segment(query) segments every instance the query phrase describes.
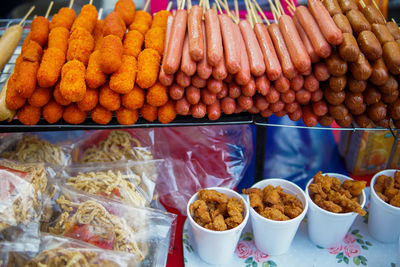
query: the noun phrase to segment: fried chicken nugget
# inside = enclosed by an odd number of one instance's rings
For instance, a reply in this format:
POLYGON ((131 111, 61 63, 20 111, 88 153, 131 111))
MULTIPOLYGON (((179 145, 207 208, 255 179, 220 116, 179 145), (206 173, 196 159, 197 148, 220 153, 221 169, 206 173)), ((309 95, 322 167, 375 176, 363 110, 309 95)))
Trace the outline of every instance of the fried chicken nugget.
POLYGON ((107 124, 111 121, 112 117, 112 112, 106 109, 99 105, 97 105, 91 112, 91 117, 93 121, 99 124, 107 124))
POLYGON ((6 99, 5 100, 7 108, 11 109, 16 110, 25 105, 26 99, 20 96, 15 87, 17 75, 14 72, 10 77, 7 83, 6 99))
POLYGON ((122 63, 123 46, 122 43, 121 39, 116 36, 112 35, 108 35, 103 38, 102 45, 100 49, 101 57, 100 66, 102 71, 107 74, 111 74, 119 69, 122 63))
POLYGON ((175 108, 175 104, 173 101, 169 100, 166 104, 158 108, 158 119, 161 123, 166 124, 171 122, 175 119, 177 114, 175 108))
POLYGON ((120 68, 115 72, 111 75, 109 84, 111 89, 116 92, 122 94, 126 94, 130 92, 134 88, 136 76, 137 68, 137 62, 135 56, 122 55, 122 64, 120 68))
POLYGON ((263 201, 268 204, 270 205, 279 204, 281 201, 279 192, 283 190, 282 189, 279 185, 275 188, 271 185, 269 185, 263 189, 263 201))
POLYGON ((283 221, 291 219, 278 209, 269 207, 265 207, 265 209, 259 214, 268 219, 279 221, 283 221))
POLYGON ((138 11, 136 11, 133 23, 129 26, 129 30, 136 30, 138 31, 144 36, 150 27, 152 23, 152 16, 148 13, 146 11, 140 10, 138 11))
POLYGON ((125 35, 123 43, 123 54, 132 56, 137 57, 138 57, 139 53, 141 52, 144 40, 144 36, 139 32, 136 30, 131 30, 125 35))
POLYGON ((19 65, 17 75, 16 82, 15 86, 17 91, 20 95, 21 97, 28 98, 32 95, 36 87, 36 77, 39 67, 39 63, 37 62, 32 62, 23 60, 19 65))
POLYGON ((234 197, 230 197, 228 201, 227 206, 227 210, 229 217, 225 219, 225 222, 229 229, 235 228, 237 226, 243 221, 243 217, 244 205, 242 201, 234 197))
POLYGON ((68 41, 70 36, 70 32, 64 27, 56 27, 52 29, 51 28, 48 39, 48 48, 57 48, 59 49, 66 55, 68 48, 68 41))
POLYGON ((82 100, 78 102, 77 103, 78 108, 83 111, 88 112, 86 111, 90 111, 96 107, 98 103, 99 95, 98 89, 88 88, 82 100))
POLYGON ((145 103, 141 109, 140 108, 140 112, 144 119, 150 122, 152 122, 156 120, 158 115, 158 108, 156 107, 154 107, 146 103, 145 103))
POLYGON ((115 5, 114 7, 114 11, 118 12, 123 20, 126 26, 128 26, 132 24, 135 18, 135 14, 136 8, 134 1, 130 0, 118 0, 115 5))
POLYGON ((167 87, 163 85, 159 82, 157 82, 151 87, 147 90, 146 98, 146 102, 151 105, 154 106, 159 107, 165 105, 168 101, 168 91, 167 87))
POLYGON ((18 110, 17 116, 19 121, 25 125, 35 125, 39 122, 41 114, 41 108, 37 107, 34 107, 27 103, 22 107, 22 108, 18 110))
POLYGON ((162 28, 166 28, 167 26, 167 22, 168 18, 171 14, 170 11, 166 10, 161 10, 153 15, 153 19, 152 23, 151 28, 161 27, 162 28))
POLYGON ((41 59, 43 54, 43 50, 41 46, 36 42, 32 40, 30 40, 26 46, 21 50, 22 52, 21 54, 23 59, 27 61, 34 62, 40 62, 41 59))
POLYGON ((205 228, 208 229, 216 231, 224 231, 228 229, 228 227, 225 222, 224 216, 222 214, 218 214, 213 220, 212 223, 205 225, 205 228))
POLYGON ((58 80, 60 76, 61 70, 64 64, 65 60, 65 55, 59 48, 53 47, 45 50, 40 66, 37 73, 37 81, 40 87, 51 87, 55 85, 58 80))
POLYGON ((258 212, 262 211, 264 209, 263 198, 263 194, 261 189, 257 188, 251 188, 247 189, 243 189, 243 193, 249 195, 250 202, 250 206, 256 210, 258 212))
POLYGON ((123 20, 118 12, 114 11, 113 11, 108 14, 104 20, 104 36, 113 35, 117 36, 118 37, 122 40, 125 34, 126 30, 125 22, 123 20))
POLYGON ((44 118, 48 123, 52 124, 57 122, 62 118, 63 114, 63 107, 53 100, 52 100, 44 106, 42 112, 44 118))
POLYGON ((86 4, 81 8, 80 13, 76 19, 75 20, 72 26, 71 31, 72 32, 76 30, 76 28, 80 27, 86 29, 88 32, 92 33, 95 27, 97 20, 98 15, 97 10, 95 6, 90 4, 86 4))
POLYGON ((121 108, 116 111, 116 117, 119 124, 124 125, 132 125, 136 123, 139 117, 139 113, 138 110, 131 110, 124 107, 119 107, 121 108))
POLYGON ((64 7, 59 10, 57 14, 54 14, 50 22, 49 28, 51 30, 57 27, 62 27, 66 28, 69 32, 75 20, 76 16, 76 14, 74 10, 70 8, 64 7))
POLYGON ((138 70, 136 83, 142 88, 149 88, 154 85, 157 80, 160 66, 160 62, 161 58, 157 51, 150 48, 146 48, 139 54, 138 59, 138 70))
POLYGON ((151 48, 155 50, 161 55, 163 55, 164 49, 164 44, 165 34, 166 28, 156 27, 149 30, 148 30, 145 36, 145 48, 151 48))
POLYGON ((200 199, 201 199, 207 202, 213 202, 224 203, 228 203, 228 198, 226 194, 218 192, 219 191, 213 190, 201 189, 203 190, 199 190, 198 194, 200 199))
POLYGON ((99 97, 99 104, 110 111, 115 111, 119 109, 121 104, 120 94, 117 93, 110 89, 109 85, 105 84, 100 88, 99 97))
POLYGON ((71 102, 70 100, 66 100, 62 95, 60 91, 60 82, 61 81, 57 82, 55 88, 54 86, 53 96, 54 100, 60 105, 62 106, 66 106, 70 104, 71 102))
POLYGON ((93 32, 93 37, 95 42, 95 46, 94 51, 100 50, 102 42, 104 35, 104 20, 97 20, 95 28, 93 32))
POLYGON ((33 94, 32 95, 28 100, 29 104, 35 107, 42 107, 47 104, 50 100, 53 92, 53 88, 51 87, 44 88, 42 87, 37 87, 33 94))
MULTIPOLYGON (((141 88, 136 85, 135 85, 133 89, 129 93, 125 94, 122 95, 122 104, 125 108, 133 110, 135 109, 139 109, 143 107, 145 100, 145 91, 141 88)), ((157 116, 157 109, 156 111, 156 118, 157 116)))
POLYGON ((83 63, 77 60, 73 60, 66 63, 62 68, 60 87, 60 91, 62 95, 65 99, 73 102, 77 102, 82 100, 85 95, 86 91, 85 74, 85 67, 83 63))
POLYGON ((63 114, 63 118, 67 123, 72 124, 80 124, 84 122, 87 116, 87 112, 82 111, 78 108, 76 103, 72 103, 64 109, 63 114))
POLYGON ((209 213, 209 209, 205 201, 201 199, 199 199, 190 205, 189 209, 191 214, 192 214, 193 218, 199 225, 203 226, 211 222, 211 218, 209 213))
POLYGON ((90 56, 95 46, 94 38, 92 36, 90 32, 83 28, 77 28, 72 33, 70 37, 67 52, 67 60, 70 61, 76 59, 82 62, 86 67, 90 56))
POLYGON ((320 170, 314 177, 314 183, 319 184, 321 184, 322 190, 325 192, 329 192, 331 188, 332 184, 332 178, 327 175, 322 175, 322 173, 320 170))
POLYGON ((366 181, 361 181, 348 180, 344 181, 342 185, 344 189, 348 190, 353 197, 356 196, 360 195, 365 187, 366 187, 366 181))
POLYGON ((101 86, 106 83, 108 77, 101 69, 101 54, 99 50, 93 52, 90 56, 87 69, 85 74, 85 78, 87 86, 90 88, 97 88, 101 86))

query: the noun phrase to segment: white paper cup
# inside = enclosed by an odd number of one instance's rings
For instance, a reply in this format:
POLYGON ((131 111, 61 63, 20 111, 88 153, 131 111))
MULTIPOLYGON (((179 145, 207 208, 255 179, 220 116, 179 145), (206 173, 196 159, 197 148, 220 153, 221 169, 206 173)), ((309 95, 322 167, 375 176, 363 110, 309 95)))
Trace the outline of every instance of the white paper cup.
MULTIPOLYGON (((275 186, 280 186, 284 192, 295 196, 303 203, 303 212, 295 218, 285 221, 277 221, 265 218, 258 213, 252 208, 250 206, 250 215, 254 239, 256 247, 262 252, 271 255, 280 255, 286 253, 289 249, 301 221, 307 212, 308 205, 304 191, 294 183, 283 179, 265 179, 253 185, 252 188, 257 188, 262 189, 269 185, 275 186)), ((249 202, 249 197, 247 197, 247 198, 249 202)))
POLYGON ((249 216, 249 208, 247 203, 241 195, 234 191, 229 189, 218 187, 205 188, 211 190, 215 190, 219 192, 224 193, 229 197, 235 197, 242 200, 244 205, 244 219, 242 223, 236 227, 232 229, 224 231, 213 231, 200 226, 195 222, 190 213, 190 205, 198 199, 198 193, 194 194, 189 201, 187 205, 187 216, 192 229, 193 234, 197 249, 198 254, 202 260, 210 264, 223 264, 229 262, 232 258, 243 229, 247 223, 249 216))
MULTIPOLYGON (((356 218, 358 214, 354 212, 344 213, 334 213, 321 208, 316 204, 314 203, 309 194, 308 187, 313 182, 313 178, 307 183, 306 190, 306 194, 309 204, 309 208, 307 216, 308 218, 308 231, 310 240, 315 244, 324 248, 330 248, 340 244, 356 218)), ((335 173, 325 173, 322 175, 327 175, 330 177, 336 177, 342 182, 351 178, 347 176, 335 173)), ((359 199, 360 207, 364 207, 366 199, 364 189, 359 199)))
POLYGON ((383 201, 376 193, 374 189, 375 182, 377 178, 381 175, 391 176, 394 177, 396 170, 392 169, 390 170, 386 170, 376 173, 373 177, 371 181, 371 188, 370 186, 371 197, 369 211, 368 228, 370 233, 372 237, 381 242, 388 243, 393 243, 397 241, 399 237, 400 233, 400 208, 391 205, 383 201))

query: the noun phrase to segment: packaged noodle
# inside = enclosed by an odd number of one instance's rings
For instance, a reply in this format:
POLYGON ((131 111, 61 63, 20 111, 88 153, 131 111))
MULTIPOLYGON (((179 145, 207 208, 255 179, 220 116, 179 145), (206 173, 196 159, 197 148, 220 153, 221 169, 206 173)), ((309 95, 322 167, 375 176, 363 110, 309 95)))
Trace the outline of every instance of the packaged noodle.
POLYGON ((38 238, 29 242, 0 242, 0 267, 6 267, 23 266, 27 263, 29 259, 33 257, 39 252, 40 239, 38 238))
POLYGON ((76 190, 61 185, 55 184, 52 199, 52 208, 53 212, 46 228, 49 233, 76 239, 92 244, 103 249, 127 252, 134 255, 137 263, 142 263, 137 266, 156 266, 164 264, 163 262, 167 257, 171 232, 176 216, 172 214, 148 208, 137 208, 107 199, 83 194, 76 190))

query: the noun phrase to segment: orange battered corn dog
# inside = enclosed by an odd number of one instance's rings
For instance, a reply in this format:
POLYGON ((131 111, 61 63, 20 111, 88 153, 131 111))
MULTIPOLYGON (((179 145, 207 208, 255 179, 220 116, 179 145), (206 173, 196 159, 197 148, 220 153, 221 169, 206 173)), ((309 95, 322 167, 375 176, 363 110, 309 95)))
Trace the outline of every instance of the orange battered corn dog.
POLYGON ((76 16, 74 9, 64 7, 59 10, 57 14, 53 15, 49 25, 50 30, 55 28, 58 27, 63 27, 67 29, 69 31, 71 28, 75 20, 76 16))
POLYGON ((155 50, 161 55, 163 55, 164 50, 165 32, 166 28, 156 27, 148 30, 145 36, 145 48, 151 48, 155 50))
POLYGON ((134 87, 137 69, 137 62, 135 57, 126 55, 122 55, 122 64, 120 68, 115 72, 111 75, 109 85, 112 90, 118 93, 122 94, 126 94, 130 92, 134 87))
POLYGON ((158 82, 155 84, 147 90, 146 101, 149 104, 153 106, 158 107, 165 105, 168 101, 168 91, 167 87, 164 86, 160 83, 158 82))
POLYGON ((158 119, 161 123, 165 124, 170 122, 174 120, 176 117, 175 105, 173 101, 171 100, 169 100, 166 104, 158 108, 158 119))
POLYGON ((65 99, 73 102, 77 102, 82 100, 86 92, 85 73, 85 67, 82 62, 77 60, 73 60, 66 63, 62 68, 61 76, 60 89, 61 94, 65 99))
POLYGON ((107 16, 104 21, 104 36, 113 35, 117 36, 118 37, 122 40, 124 36, 126 31, 126 27, 124 22, 120 15, 120 14, 115 11, 111 11, 107 16))
POLYGON ((28 100, 28 102, 31 106, 38 107, 42 107, 46 105, 50 100, 52 96, 53 88, 51 87, 45 88, 41 87, 37 87, 32 95, 28 100))
POLYGON ((108 84, 104 84, 100 89, 99 96, 99 102, 102 106, 110 111, 114 111, 119 109, 121 104, 121 102, 120 95, 112 90, 110 88, 108 84))
POLYGON ((37 107, 34 107, 27 103, 22 107, 22 108, 18 110, 17 117, 18 115, 18 120, 25 125, 35 125, 39 122, 41 114, 41 108, 37 107))
POLYGON ((68 123, 73 124, 80 124, 84 122, 87 116, 87 112, 81 111, 74 102, 64 109, 62 118, 68 123))
POLYGON ((47 49, 44 54, 39 68, 37 74, 37 81, 40 87, 51 87, 55 85, 60 76, 61 70, 65 61, 65 54, 58 48, 53 47, 47 49))
POLYGON ((30 40, 29 41, 25 47, 20 51, 22 52, 21 55, 23 59, 28 61, 35 62, 40 62, 43 53, 43 49, 36 41, 30 40))
POLYGON ((125 94, 121 96, 122 104, 125 108, 133 110, 135 109, 139 109, 142 107, 143 107, 145 100, 145 91, 141 88, 136 85, 135 85, 132 91, 131 91, 127 94, 125 94))
POLYGON ((123 20, 126 26, 128 26, 132 24, 134 20, 135 16, 136 7, 134 1, 130 0, 118 0, 115 5, 114 7, 114 11, 118 12, 123 20))
POLYGON ((21 96, 25 98, 29 98, 32 94, 34 91, 36 87, 36 77, 39 67, 39 63, 37 62, 32 62, 23 60, 19 65, 17 73, 16 83, 16 87, 17 91, 20 95, 21 96))
POLYGON ((88 87, 93 88, 97 88, 104 84, 107 80, 107 78, 108 78, 106 74, 102 72, 100 65, 101 59, 101 55, 100 51, 94 51, 90 56, 88 65, 85 76, 86 83, 88 87))
POLYGON ((26 99, 20 96, 16 89, 16 80, 17 76, 14 72, 10 77, 7 84, 6 99, 6 104, 9 109, 11 109, 16 110, 20 108, 25 104, 26 100, 26 99))
POLYGON ((102 43, 101 50, 100 48, 101 58, 100 65, 103 72, 107 74, 111 74, 119 69, 122 63, 123 46, 121 40, 121 39, 116 36, 112 35, 107 35, 109 36, 104 37, 102 43))
POLYGON ((66 100, 62 95, 60 91, 60 81, 59 81, 54 88, 53 95, 54 100, 60 105, 63 106, 68 106, 71 102, 70 100, 66 100))
POLYGON ((157 81, 161 58, 157 51, 150 48, 146 48, 139 54, 138 59, 138 70, 136 82, 141 88, 148 88, 155 84, 156 80, 157 81))
POLYGON ((48 123, 52 124, 57 122, 62 118, 63 112, 63 107, 53 100, 52 100, 44 106, 42 110, 43 117, 48 123))
POLYGON ((152 122, 156 120, 158 115, 158 111, 157 107, 154 107, 146 103, 145 103, 141 109, 140 108, 140 112, 144 119, 150 122, 152 122))
POLYGON ((112 117, 112 112, 99 105, 97 105, 91 112, 91 117, 93 121, 99 124, 107 124, 111 121, 112 117))
POLYGON ((100 50, 102 42, 104 35, 104 20, 97 20, 95 28, 93 32, 93 37, 95 42, 95 46, 94 50, 100 50))
POLYGON ((132 125, 136 123, 139 117, 138 110, 132 110, 122 107, 116 111, 116 117, 119 124, 124 125, 132 125))
POLYGON ((77 102, 78 108, 83 111, 90 111, 96 107, 98 103, 99 93, 98 94, 98 89, 88 88, 86 91, 84 98, 81 101, 77 102))
POLYGON ((68 42, 70 35, 69 30, 63 27, 56 27, 51 30, 50 31, 48 39, 48 48, 57 48, 59 49, 66 55, 68 47, 68 42))
POLYGON ((43 47, 47 42, 48 38, 49 30, 49 23, 48 19, 42 16, 38 16, 32 21, 31 26, 31 34, 30 39, 36 42, 43 47))
POLYGON ((71 30, 72 32, 76 30, 76 29, 80 27, 85 29, 90 33, 92 33, 95 27, 97 20, 98 15, 97 10, 94 5, 89 4, 85 4, 81 9, 80 13, 73 23, 71 30))
POLYGON ((151 28, 160 27, 166 29, 167 25, 167 21, 169 16, 171 15, 170 11, 166 10, 161 10, 153 15, 153 20, 151 26, 151 28))
POLYGON ((23 42, 22 46, 21 47, 21 54, 22 54, 28 45, 31 39, 30 36, 31 36, 31 32, 29 32, 26 37, 24 41, 23 42))
POLYGON ((133 56, 137 58, 142 49, 144 38, 142 34, 136 30, 130 30, 125 36, 123 43, 123 54, 133 56))
POLYGON ((90 32, 83 28, 75 28, 75 30, 70 36, 68 48, 67 53, 67 60, 70 61, 75 59, 80 61, 86 66, 88 63, 90 55, 94 48, 95 43, 93 38, 90 32))
POLYGON ((133 23, 129 26, 129 30, 136 30, 138 31, 144 36, 150 27, 152 23, 152 16, 148 13, 146 11, 140 10, 135 13, 135 17, 133 23))

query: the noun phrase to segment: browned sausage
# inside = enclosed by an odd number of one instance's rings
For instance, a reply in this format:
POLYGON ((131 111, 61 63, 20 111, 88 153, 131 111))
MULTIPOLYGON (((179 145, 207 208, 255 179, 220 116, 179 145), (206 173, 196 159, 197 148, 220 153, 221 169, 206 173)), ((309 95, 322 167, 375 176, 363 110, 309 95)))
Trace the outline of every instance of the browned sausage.
POLYGON ((346 13, 350 11, 351 10, 358 10, 358 8, 357 3, 353 0, 338 0, 339 5, 343 13, 346 13))
POLYGON ((191 108, 190 112, 194 118, 204 118, 206 114, 207 106, 203 103, 197 103, 199 104, 192 105, 191 108))
POLYGON ((211 92, 217 94, 221 91, 222 91, 223 87, 223 82, 220 80, 218 80, 211 78, 207 80, 207 89, 211 92))
POLYGON ((232 74, 236 74, 240 69, 240 56, 238 48, 239 48, 236 41, 236 36, 233 21, 225 14, 218 15, 221 28, 225 58, 225 61, 228 72, 232 74))
POLYGON ((337 52, 333 52, 330 57, 329 56, 326 60, 326 64, 329 71, 332 75, 337 76, 342 76, 346 74, 348 67, 346 61, 345 61, 341 58, 337 52))
POLYGON ((345 119, 349 112, 347 108, 346 108, 344 104, 341 104, 337 105, 329 105, 328 110, 329 108, 329 113, 337 120, 341 120, 345 119))
POLYGON ((254 98, 254 104, 257 109, 261 111, 262 111, 268 108, 269 106, 269 104, 264 96, 257 94, 254 98))
POLYGON ((270 82, 267 78, 265 74, 263 76, 257 77, 255 81, 256 87, 257 92, 262 95, 265 96, 268 94, 270 86, 270 82))
POLYGON ((260 113, 261 116, 265 118, 267 118, 273 115, 273 112, 271 110, 267 109, 266 109, 260 113))
POLYGON ((280 101, 278 101, 274 103, 269 105, 269 109, 273 112, 276 113, 284 109, 285 105, 285 103, 283 103, 283 102, 279 100, 280 101))
MULTIPOLYGON (((204 57, 198 62, 197 67, 197 73, 199 76, 201 78, 206 80, 211 76, 212 72, 212 66, 208 64, 208 62, 207 57, 204 57)), ((203 45, 206 49, 206 41, 205 34, 206 36, 205 30, 205 26, 203 21, 201 24, 204 36, 203 43, 203 45)), ((189 41, 190 43, 190 38, 189 41)))
POLYGON ((364 54, 367 59, 372 61, 376 60, 382 56, 382 48, 378 40, 375 35, 375 34, 370 31, 362 31, 358 36, 357 41, 361 50, 364 54))
POLYGON ((346 33, 353 34, 352 26, 351 26, 349 21, 347 17, 345 15, 341 14, 337 14, 333 16, 333 19, 338 28, 343 32, 341 33, 346 33))
POLYGON ((199 103, 201 97, 200 93, 200 89, 197 88, 193 86, 191 86, 185 89, 185 94, 186 98, 190 104, 194 105, 198 103, 199 103))
POLYGON ((191 82, 191 78, 184 73, 183 71, 179 70, 176 75, 176 81, 178 85, 184 88, 190 86, 191 82))
POLYGON ((312 63, 315 63, 320 61, 320 57, 317 54, 309 38, 298 20, 296 16, 293 16, 293 20, 297 29, 298 32, 310 58, 312 63))
POLYGON ((295 101, 295 95, 296 97, 295 91, 291 90, 289 90, 285 93, 282 93, 281 96, 281 101, 285 103, 286 104, 291 103, 295 101))
POLYGON ((399 94, 399 90, 396 90, 394 91, 390 94, 382 94, 382 101, 387 104, 390 104, 394 102, 398 99, 399 94))
POLYGON ((210 92, 208 89, 204 88, 202 89, 201 90, 201 100, 204 104, 209 105, 213 104, 217 99, 216 98, 216 94, 210 92))
POLYGON ((349 62, 355 62, 357 59, 359 55, 360 51, 360 49, 355 38, 353 34, 347 33, 343 33, 343 37, 344 37, 343 41, 339 48, 339 53, 342 59, 349 62))
POLYGON ((366 30, 371 30, 371 26, 370 24, 361 12, 362 11, 356 10, 350 10, 346 15, 352 27, 354 34, 357 35, 363 31, 366 30))
POLYGON ((288 113, 292 113, 296 111, 296 110, 300 108, 300 105, 296 102, 295 101, 290 103, 285 104, 285 109, 288 113))
POLYGON ((192 6, 188 14, 187 23, 187 30, 189 42, 189 53, 192 59, 197 62, 203 59, 204 55, 205 48, 204 44, 205 40, 204 39, 204 35, 203 31, 206 30, 202 26, 203 8, 199 6, 192 6))
POLYGON ((189 41, 187 33, 185 37, 182 53, 181 66, 182 73, 183 71, 187 76, 191 76, 194 75, 197 69, 196 63, 191 57, 189 51, 189 41))
POLYGON ((299 108, 294 111, 295 112, 289 113, 289 118, 293 121, 297 121, 301 119, 303 115, 302 112, 302 110, 299 106, 299 108))
POLYGON ((248 96, 241 95, 237 100, 238 105, 243 109, 245 110, 249 110, 253 105, 253 99, 250 97, 246 97, 248 96))
POLYGON ((381 100, 381 97, 382 95, 379 90, 378 90, 374 87, 370 85, 368 85, 366 90, 363 93, 363 99, 365 103, 369 105, 377 103, 381 100))
POLYGON ((221 32, 220 23, 218 17, 217 12, 212 9, 209 9, 205 11, 204 19, 205 18, 206 33, 207 35, 206 39, 207 41, 207 58, 210 65, 215 67, 224 57, 223 50, 221 32))
POLYGON ((335 92, 339 92, 343 90, 344 90, 345 87, 347 82, 347 79, 345 75, 341 76, 337 76, 339 77, 333 76, 331 77, 329 81, 329 86, 331 90, 335 92))
POLYGON ((351 124, 353 120, 352 116, 349 112, 344 118, 340 120, 338 118, 336 121, 339 126, 344 127, 349 127, 351 124))
POLYGON ((302 75, 298 75, 290 81, 290 88, 294 90, 295 91, 297 91, 301 89, 302 87, 303 89, 304 83, 304 79, 302 75))
POLYGON ((320 89, 318 89, 318 90, 312 93, 311 95, 311 99, 313 102, 317 102, 321 100, 322 98, 323 100, 323 91, 320 89))
POLYGON ((328 112, 328 106, 324 100, 320 100, 322 101, 314 102, 312 104, 313 113, 318 116, 323 116, 327 114, 328 112))
POLYGON ((387 42, 395 41, 395 40, 392 35, 388 29, 386 25, 382 24, 378 24, 374 23, 376 24, 372 24, 371 28, 373 33, 374 33, 381 45, 383 45, 387 42))
POLYGON ((382 85, 386 82, 389 77, 389 74, 386 66, 382 58, 379 59, 372 63, 372 73, 369 79, 373 84, 378 86, 382 85))
POLYGON ((385 19, 382 16, 379 10, 377 9, 372 5, 366 5, 362 10, 362 12, 370 24, 375 24, 373 23, 385 25, 386 23, 385 19))
POLYGON ((379 102, 371 105, 368 105, 367 109, 367 113, 370 119, 375 122, 379 121, 385 118, 387 114, 387 110, 386 106, 383 102, 379 102))
POLYGON ((204 88, 207 84, 207 80, 202 79, 196 74, 193 76, 192 77, 191 82, 193 86, 194 86, 198 88, 204 88))
POLYGON ((328 88, 325 88, 324 92, 324 96, 328 103, 334 105, 338 105, 342 103, 345 99, 345 95, 346 95, 344 91, 336 92, 333 91, 328 88))
POLYGON ((182 87, 176 84, 173 84, 173 85, 169 87, 169 95, 172 100, 179 100, 183 98, 185 91, 186 90, 182 87))
POLYGON ((241 66, 235 77, 236 82, 240 85, 245 85, 250 81, 251 77, 251 72, 248 54, 246 50, 245 42, 244 41, 238 25, 234 23, 235 39, 237 43, 240 59, 240 64, 241 66))
POLYGON ((236 99, 237 98, 241 95, 241 90, 240 86, 233 82, 229 84, 229 97, 236 99))
POLYGON ((358 80, 366 80, 371 76, 372 72, 372 68, 370 64, 366 58, 365 57, 363 53, 360 53, 358 58, 356 62, 354 62, 350 63, 350 70, 354 78, 358 80))
POLYGON ((367 105, 364 102, 362 105, 355 109, 351 109, 350 112, 354 115, 359 115, 363 114, 366 110, 367 105))
POLYGON ((186 98, 181 98, 183 99, 178 100, 175 105, 175 109, 178 114, 181 115, 185 116, 190 114, 190 106, 191 106, 189 102, 188 102, 186 98))
POLYGON ((279 102, 280 97, 280 93, 271 85, 269 92, 266 97, 267 102, 271 104, 276 103, 278 100, 279 102))
POLYGON ((358 116, 354 116, 356 117, 354 118, 358 126, 360 126, 362 128, 370 128, 372 123, 372 122, 368 117, 366 114, 362 114, 358 116))
POLYGON ((309 127, 313 127, 317 125, 318 121, 318 116, 314 114, 311 107, 307 105, 302 107, 302 111, 303 115, 302 114, 304 124, 309 127))
POLYGON ((315 64, 314 63, 313 70, 315 76, 320 82, 325 81, 329 79, 330 75, 329 71, 325 63, 326 62, 319 62, 315 64))
POLYGON ((358 93, 348 92, 346 95, 345 101, 345 105, 351 110, 352 109, 356 109, 362 106, 364 101, 362 93, 358 93))
POLYGON ((274 82, 275 87, 278 92, 283 93, 287 92, 290 88, 290 81, 284 76, 282 76, 274 82))
POLYGON ((166 55, 168 48, 169 41, 170 37, 171 30, 173 22, 173 16, 169 16, 167 20, 167 26, 165 38, 163 56, 162 62, 159 74, 159 82, 165 86, 170 86, 173 82, 174 78, 173 74, 166 74, 164 70, 164 67, 166 55))
POLYGON ((312 74, 306 77, 305 78, 304 84, 304 88, 310 92, 314 92, 319 89, 319 81, 315 78, 316 77, 312 74))
POLYGON ((218 93, 217 94, 217 99, 222 99, 226 97, 227 95, 228 97, 228 88, 227 84, 223 82, 222 85, 222 90, 218 93))
POLYGON ((352 92, 362 92, 366 89, 367 85, 367 82, 364 80, 357 80, 351 75, 349 75, 347 79, 347 83, 348 89, 352 92))
POLYGON ((341 14, 342 12, 341 7, 340 9, 339 3, 335 0, 323 0, 322 2, 325 7, 328 11, 330 15, 332 17, 337 14, 341 14))
POLYGON ((308 104, 311 98, 311 93, 308 91, 304 89, 300 89, 300 90, 296 92, 296 99, 299 104, 304 105, 308 104))
POLYGON ((382 85, 378 87, 381 92, 386 94, 390 94, 394 91, 398 90, 398 83, 396 79, 391 75, 390 75, 387 81, 382 85))
POLYGON ((334 118, 328 114, 325 115, 320 117, 319 117, 318 121, 321 125, 326 127, 330 126, 333 122, 334 118))
POLYGON ((400 74, 400 45, 396 42, 387 42, 383 47, 383 58, 387 67, 391 73, 395 75, 400 74))
POLYGON ((221 100, 221 108, 224 113, 228 115, 233 114, 236 108, 236 102, 233 98, 227 97, 226 97, 221 100))
POLYGON ((217 79, 218 80, 223 80, 228 76, 228 72, 225 65, 225 61, 224 60, 220 60, 218 64, 217 62, 217 65, 213 67, 212 74, 213 78, 217 79))
POLYGON ((221 114, 221 108, 219 100, 216 100, 214 103, 208 106, 207 107, 207 115, 209 120, 218 120, 220 118, 221 114))
POLYGON ((256 85, 254 79, 255 78, 251 78, 251 79, 246 85, 242 86, 242 93, 244 96, 248 96, 251 97, 255 95, 256 91, 256 85))
POLYGON ((389 115, 390 115, 392 119, 396 120, 400 120, 400 100, 398 99, 393 103, 389 105, 389 115))
POLYGON ((391 33, 395 40, 396 40, 400 39, 400 30, 397 24, 392 21, 390 21, 386 23, 386 25, 388 29, 391 33))

